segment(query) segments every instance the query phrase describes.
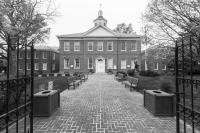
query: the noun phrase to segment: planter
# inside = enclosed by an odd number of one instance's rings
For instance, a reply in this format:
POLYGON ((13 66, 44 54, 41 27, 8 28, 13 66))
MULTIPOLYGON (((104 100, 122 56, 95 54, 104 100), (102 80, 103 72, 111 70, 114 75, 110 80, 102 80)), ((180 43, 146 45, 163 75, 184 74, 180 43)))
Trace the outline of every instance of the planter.
POLYGON ((52 115, 54 111, 60 107, 60 91, 58 90, 47 90, 39 92, 35 94, 34 93, 33 102, 33 115, 36 116, 48 116, 48 117, 52 115))
POLYGON ((175 108, 174 95, 172 95, 168 93, 162 92, 164 91, 152 90, 144 90, 144 107, 148 110, 155 116, 172 116, 172 118, 175 114, 175 108))

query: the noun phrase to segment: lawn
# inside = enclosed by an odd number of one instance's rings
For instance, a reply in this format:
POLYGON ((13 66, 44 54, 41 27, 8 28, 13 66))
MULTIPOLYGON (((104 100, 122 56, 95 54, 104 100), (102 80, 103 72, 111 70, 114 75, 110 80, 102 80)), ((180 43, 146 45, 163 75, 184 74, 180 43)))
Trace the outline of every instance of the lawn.
MULTIPOLYGON (((161 84, 161 77, 163 76, 159 76, 153 77, 145 76, 135 75, 137 76, 133 76, 139 79, 138 89, 138 93, 139 92, 143 94, 143 89, 150 90, 156 90, 161 89, 162 91, 161 84)), ((195 110, 199 111, 200 113, 200 86, 197 88, 194 87, 193 91, 195 92, 193 92, 194 98, 194 104, 195 110)), ((191 107, 191 91, 190 86, 185 85, 185 102, 188 107, 191 107)), ((171 76, 170 79, 171 77, 171 81, 172 93, 176 92, 175 91, 175 77, 171 76)), ((183 85, 179 85, 180 92, 182 92, 183 91, 182 86, 183 85)), ((195 76, 194 79, 200 79, 200 76, 195 76)), ((181 103, 183 103, 183 97, 181 94, 181 103)), ((189 79, 189 76, 188 77, 189 79)))

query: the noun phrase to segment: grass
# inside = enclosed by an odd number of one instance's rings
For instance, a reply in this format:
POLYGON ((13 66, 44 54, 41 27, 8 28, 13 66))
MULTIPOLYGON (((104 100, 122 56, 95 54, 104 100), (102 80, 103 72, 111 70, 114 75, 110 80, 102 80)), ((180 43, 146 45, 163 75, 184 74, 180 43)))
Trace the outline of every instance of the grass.
MULTIPOLYGON (((133 76, 139 79, 138 89, 138 93, 139 92, 143 94, 143 91, 144 89, 149 90, 158 90, 158 89, 162 90, 161 85, 160 87, 161 82, 161 78, 162 76, 151 77, 147 76, 143 76, 137 75, 138 76, 133 76)), ((198 89, 193 89, 194 102, 194 106, 195 110, 198 110, 196 111, 200 112, 200 87, 199 85, 198 89)), ((191 90, 190 86, 185 85, 185 102, 188 107, 191 107, 191 90)), ((175 91, 175 77, 173 76, 170 77, 171 79, 172 93, 176 92, 175 91)), ((180 92, 184 92, 183 91, 182 85, 179 85, 180 92)), ((194 79, 200 79, 200 76, 194 76, 194 79)), ((183 103, 183 97, 184 96, 180 95, 181 99, 181 103, 183 103)), ((188 78, 190 78, 189 75, 188 78)))

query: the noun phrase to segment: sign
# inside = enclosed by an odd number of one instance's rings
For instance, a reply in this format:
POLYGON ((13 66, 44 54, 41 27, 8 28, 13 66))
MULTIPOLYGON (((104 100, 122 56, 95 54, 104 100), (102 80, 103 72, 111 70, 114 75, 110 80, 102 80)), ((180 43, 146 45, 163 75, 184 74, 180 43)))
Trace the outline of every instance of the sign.
POLYGON ((45 84, 41 84, 39 87, 39 91, 44 91, 45 89, 45 84))
POLYGON ((116 69, 116 65, 114 65, 114 69, 116 69))
POLYGON ((49 81, 51 82, 48 82, 48 90, 52 90, 53 88, 53 81, 49 81))
POLYGON ((70 66, 73 67, 73 65, 70 66))
POLYGON ((130 67, 130 65, 127 65, 127 67, 130 67))

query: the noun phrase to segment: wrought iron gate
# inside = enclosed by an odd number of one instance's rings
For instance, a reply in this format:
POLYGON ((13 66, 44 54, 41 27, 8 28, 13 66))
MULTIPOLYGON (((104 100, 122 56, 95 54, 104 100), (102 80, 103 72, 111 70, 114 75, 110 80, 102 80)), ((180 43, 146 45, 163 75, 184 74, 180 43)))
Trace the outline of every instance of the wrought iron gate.
POLYGON ((200 99, 198 95, 200 95, 200 84, 200 74, 199 76, 195 76, 193 75, 195 68, 200 67, 200 66, 197 62, 199 61, 195 60, 200 57, 195 57, 194 52, 199 48, 195 47, 194 48, 195 43, 191 35, 185 35, 180 38, 180 39, 176 41, 175 54, 175 64, 176 84, 176 125, 177 133, 184 133, 188 132, 195 133, 197 132, 194 130, 200 129, 200 112, 197 111, 197 108, 200 109, 200 107, 198 108, 200 105, 200 99), (189 125, 191 126, 186 126, 189 125))
POLYGON ((5 46, 7 50, 7 70, 4 75, 2 73, 1 77, 6 77, 5 78, 5 79, 0 78, 0 132, 13 133, 23 132, 25 133, 29 132, 32 133, 33 131, 33 97, 34 75, 34 48, 33 43, 30 45, 25 45, 23 49, 20 49, 21 46, 18 42, 17 44, 9 45, 5 45, 5 46), (10 66, 12 58, 16 58, 15 62, 16 66, 16 69, 15 74, 17 75, 12 75, 10 74, 11 66, 10 66), (15 52, 14 57, 12 52, 15 52), (27 59, 27 55, 29 58, 31 59, 27 59))

